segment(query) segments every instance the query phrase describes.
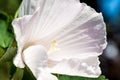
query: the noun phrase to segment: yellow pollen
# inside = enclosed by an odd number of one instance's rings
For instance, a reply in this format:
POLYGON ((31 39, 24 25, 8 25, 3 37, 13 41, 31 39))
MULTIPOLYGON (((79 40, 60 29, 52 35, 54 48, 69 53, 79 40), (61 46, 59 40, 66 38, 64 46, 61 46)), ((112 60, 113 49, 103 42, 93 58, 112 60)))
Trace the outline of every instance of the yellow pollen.
POLYGON ((55 52, 60 50, 61 49, 57 48, 58 42, 57 44, 57 40, 56 42, 55 40, 51 42, 50 47, 48 51, 48 53, 50 53, 55 52))

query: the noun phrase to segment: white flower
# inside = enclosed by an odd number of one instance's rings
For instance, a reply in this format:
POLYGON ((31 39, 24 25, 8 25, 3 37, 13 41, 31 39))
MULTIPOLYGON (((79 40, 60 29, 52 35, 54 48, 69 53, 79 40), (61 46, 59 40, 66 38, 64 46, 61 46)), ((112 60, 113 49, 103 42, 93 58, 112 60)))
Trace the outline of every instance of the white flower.
POLYGON ((97 13, 96 11, 85 4, 84 3, 80 3, 79 0, 23 0, 20 10, 19 18, 15 19, 12 24, 13 24, 14 30, 16 36, 16 40, 18 45, 18 52, 15 58, 14 59, 14 63, 17 67, 24 68, 25 65, 27 65, 33 73, 37 80, 57 80, 57 78, 53 75, 51 73, 63 74, 75 76, 94 77, 98 77, 101 73, 101 69, 100 71, 98 56, 102 54, 103 50, 106 46, 106 37, 105 26, 102 15, 101 13, 97 13))

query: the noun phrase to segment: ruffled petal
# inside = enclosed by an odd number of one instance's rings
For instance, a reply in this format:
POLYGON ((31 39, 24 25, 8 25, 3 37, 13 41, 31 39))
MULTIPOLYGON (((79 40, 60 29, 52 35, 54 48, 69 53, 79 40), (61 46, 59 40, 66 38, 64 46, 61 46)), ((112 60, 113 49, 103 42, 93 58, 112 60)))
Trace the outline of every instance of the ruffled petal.
POLYGON ((61 74, 73 75, 77 76, 92 77, 98 77, 101 73, 101 69, 100 71, 98 56, 101 55, 107 44, 106 39, 106 31, 105 24, 103 20, 102 14, 101 13, 97 13, 96 11, 85 4, 82 4, 83 8, 84 7, 80 13, 81 14, 78 14, 76 18, 74 18, 73 22, 72 22, 67 26, 57 32, 53 34, 55 36, 51 38, 51 41, 55 41, 56 45, 53 47, 53 51, 49 52, 48 55, 49 60, 54 61, 49 63, 49 65, 53 66, 50 68, 51 72, 61 74), (72 67, 70 66, 73 65, 72 67))
POLYGON ((100 63, 98 57, 96 56, 92 56, 94 57, 90 57, 82 58, 83 59, 78 58, 64 59, 61 61, 55 61, 49 60, 48 64, 49 70, 49 72, 58 74, 62 74, 74 76, 78 76, 91 77, 95 77, 93 78, 99 77, 101 73, 101 68, 100 70, 99 63, 100 63))

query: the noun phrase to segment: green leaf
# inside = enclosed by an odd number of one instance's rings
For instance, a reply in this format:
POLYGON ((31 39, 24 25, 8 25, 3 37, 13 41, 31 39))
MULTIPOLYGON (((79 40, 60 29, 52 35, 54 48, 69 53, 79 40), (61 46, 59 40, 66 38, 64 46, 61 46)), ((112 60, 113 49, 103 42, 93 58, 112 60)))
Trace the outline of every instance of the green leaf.
POLYGON ((58 79, 59 77, 59 80, 108 80, 104 77, 106 76, 101 75, 100 77, 96 78, 90 78, 84 77, 72 76, 63 75, 59 75, 58 79))
POLYGON ((14 62, 9 62, 10 68, 10 75, 9 80, 14 79, 12 80, 16 80, 13 78, 17 78, 15 77, 17 72, 16 73, 17 69, 13 63, 14 62))
POLYGON ((14 16, 15 11, 17 10, 22 0, 0 0, 0 10, 2 10, 13 16, 14 16))
POLYGON ((13 36, 9 33, 7 31, 7 23, 5 21, 1 20, 0 21, 0 46, 4 48, 7 48, 13 39, 13 36))
POLYGON ((36 80, 36 79, 33 75, 31 71, 28 67, 25 67, 24 70, 24 74, 22 80, 36 80))
POLYGON ((9 63, 5 62, 6 63, 0 63, 0 80, 9 80, 10 74, 9 76, 10 68, 9 63))
MULTIPOLYGON (((12 79, 13 80, 22 80, 24 70, 20 68, 17 68, 17 69, 12 79)), ((27 79, 26 78, 26 80, 27 80, 27 79)))
POLYGON ((5 48, 9 47, 9 46, 13 40, 14 38, 13 34, 8 31, 9 29, 10 23, 8 22, 10 22, 9 18, 4 12, 4 15, 2 11, 2 14, 0 11, 0 47, 5 48))
POLYGON ((16 47, 11 47, 9 48, 8 48, 6 52, 0 59, 0 63, 2 63, 13 60, 13 57, 16 55, 17 51, 16 47))
POLYGON ((5 51, 5 48, 4 50, 1 46, 0 49, 0 58, 4 55, 5 51))

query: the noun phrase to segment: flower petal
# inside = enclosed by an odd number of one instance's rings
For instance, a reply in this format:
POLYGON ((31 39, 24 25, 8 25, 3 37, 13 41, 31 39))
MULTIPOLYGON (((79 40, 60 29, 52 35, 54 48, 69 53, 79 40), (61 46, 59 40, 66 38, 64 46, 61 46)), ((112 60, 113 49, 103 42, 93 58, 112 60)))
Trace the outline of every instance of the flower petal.
POLYGON ((39 68, 45 68, 46 66, 47 56, 46 51, 44 47, 40 45, 34 45, 32 46, 31 46, 24 50, 22 56, 23 56, 23 60, 24 62, 30 69, 33 73, 35 77, 38 77, 40 72, 39 68))
MULTIPOLYGON (((43 36, 43 33, 45 37, 45 35, 49 35, 49 33, 52 33, 59 29, 64 27, 66 25, 71 22, 74 17, 76 17, 76 16, 81 10, 81 3, 80 5, 79 0, 42 0, 46 2, 43 3, 45 4, 41 6, 43 7, 39 7, 39 10, 32 15, 34 17, 30 17, 32 18, 28 21, 30 21, 28 24, 22 25, 26 27, 24 28, 28 30, 34 31, 32 30, 35 28, 35 32, 34 33, 38 35, 39 33, 39 36, 43 36), (31 27, 34 28, 31 30, 30 26, 31 27), (29 26, 27 29, 26 26, 27 26, 29 25, 29 26), (70 13, 72 14, 69 14, 70 13)), ((27 23, 25 22, 27 21, 23 22, 23 23, 27 23)))
POLYGON ((49 73, 44 70, 39 76, 37 79, 38 80, 58 80, 56 76, 55 76, 50 73, 49 73))
POLYGON ((18 49, 16 57, 14 59, 14 64, 18 67, 23 68, 25 66, 22 60, 21 54, 24 46, 24 40, 23 35, 24 33, 22 32, 26 31, 24 29, 24 25, 23 27, 24 23, 22 22, 27 22, 31 16, 24 16, 24 17, 17 19, 15 19, 12 23, 14 30, 14 31, 16 38, 18 49))
POLYGON ((24 50, 22 56, 23 54, 23 58, 24 62, 30 69, 33 73, 33 74, 37 79, 38 80, 49 80, 47 79, 52 80, 57 80, 57 78, 45 70, 47 65, 47 58, 48 60, 46 52, 45 47, 44 47, 41 45, 34 45, 32 46, 31 46, 24 50))
POLYGON ((22 36, 22 39, 24 39, 20 42, 23 43, 21 42, 27 43, 23 41, 27 41, 28 42, 34 41, 35 43, 36 39, 38 42, 41 38, 42 40, 40 41, 46 41, 49 43, 51 42, 47 39, 49 38, 48 36, 52 37, 54 35, 50 35, 66 26, 67 25, 72 21, 73 21, 73 20, 81 10, 81 3, 80 5, 79 0, 55 0, 57 1, 53 0, 46 0, 44 3, 43 7, 42 5, 42 10, 41 12, 41 8, 37 9, 36 11, 33 15, 29 16, 25 16, 14 20, 13 23, 14 30, 17 38, 18 36, 20 40, 22 36), (17 35, 19 34, 23 34, 21 36, 17 35), (44 40, 44 36, 46 39, 44 40), (17 32, 18 30, 19 32, 19 33, 17 32), (72 14, 69 14, 70 13, 72 14))
POLYGON ((43 6, 44 0, 23 0, 19 9, 19 17, 21 17, 25 15, 29 15, 33 14, 35 10, 39 7, 43 6))
MULTIPOLYGON (((14 28, 16 36, 17 36, 16 39, 18 43, 18 46, 21 46, 20 50, 22 50, 21 52, 28 49, 30 46, 38 44, 43 45, 48 51, 49 49, 53 51, 47 52, 46 51, 46 56, 48 53, 48 59, 55 62, 59 62, 54 64, 51 68, 50 72, 63 74, 76 75, 88 77, 97 77, 100 73, 100 71, 98 57, 106 46, 106 39, 105 26, 102 15, 98 13, 94 10, 85 4, 83 3, 79 3, 79 0, 45 0, 44 5, 37 10, 36 11, 33 15, 27 17, 27 16, 20 18, 16 19, 13 23, 14 28), (72 67, 70 67, 71 63, 69 62, 73 61, 80 69, 73 69, 73 71, 75 70, 74 74, 68 72, 71 72, 72 67), (86 66, 81 73, 80 71, 82 66, 80 65, 84 65, 86 66), (62 71, 56 70, 61 67, 62 64, 64 68, 63 67, 62 71), (18 34, 16 29, 15 31, 15 27, 19 27, 20 28, 17 28, 19 32, 18 34), (68 70, 64 71, 65 68, 70 70, 68 70), (21 36, 18 35, 20 34, 21 36), (52 49, 51 47, 52 44, 52 49)), ((32 66, 27 63, 30 61, 27 59, 23 61, 28 61, 28 62, 25 62, 27 65, 32 66)), ((32 72, 36 75, 34 69, 31 68, 32 72)), ((31 52, 30 55, 32 54, 31 52)))
POLYGON ((104 23, 102 15, 96 12, 88 6, 84 4, 83 3, 83 7, 84 7, 80 14, 79 14, 76 19, 67 26, 59 31, 55 33, 57 34, 53 37, 51 38, 57 42, 57 46, 56 47, 60 50, 54 51, 48 54, 49 61, 50 60, 52 61, 56 63, 54 63, 50 62, 52 63, 48 64, 53 66, 50 68, 51 72, 61 74, 75 75, 87 77, 98 77, 101 73, 99 66, 99 63, 98 56, 102 54, 103 50, 104 49, 105 49, 107 43, 106 40, 106 34, 105 23, 104 23), (86 66, 81 66, 84 65, 84 62, 86 66), (73 65, 73 67, 69 66, 72 65, 73 65), (72 63, 69 62, 73 61, 72 62, 72 63), (55 62, 60 62, 58 63, 55 62), (77 62, 76 60, 77 58, 77 62), (74 66, 73 64, 74 62, 74 66), (51 70, 52 69, 54 70, 51 70))
POLYGON ((62 74, 74 76, 81 76, 88 77, 92 77, 96 78, 96 77, 100 76, 101 72, 99 65, 100 62, 99 61, 97 56, 92 56, 94 57, 88 57, 81 59, 77 58, 65 59, 62 60, 57 62, 55 61, 50 61, 48 62, 49 68, 49 72, 53 73, 62 74))
MULTIPOLYGON (((49 59, 53 60, 60 61, 63 59, 78 58, 83 58, 83 59, 87 57, 98 56, 102 54, 103 50, 106 46, 107 42, 106 44, 106 32, 105 23, 104 23, 102 15, 96 12, 88 6, 84 4, 83 3, 84 8, 80 13, 69 25, 64 28, 63 28, 55 33, 56 35, 52 34, 55 36, 51 38, 51 39, 56 41, 57 43, 56 49, 57 48, 60 50, 54 51, 48 54, 49 55, 49 59)), ((50 35, 52 35, 51 33, 50 35)))
MULTIPOLYGON (((15 32, 16 38, 18 45, 18 53, 14 60, 14 64, 17 66, 22 67, 24 67, 24 65, 22 61, 21 54, 23 49, 31 45, 35 44, 39 44, 43 45, 48 48, 50 44, 51 40, 49 38, 53 37, 55 32, 61 29, 70 23, 77 15, 81 10, 81 3, 80 5, 79 0, 45 0, 45 1, 43 5, 32 14, 34 15, 26 15, 26 16, 15 19, 12 24, 15 32), (70 13, 72 14, 69 14, 70 13), (50 35, 51 34, 53 35, 50 35), (48 37, 49 36, 51 37, 48 37)), ((27 6, 26 2, 22 2, 26 5, 24 6, 27 6)), ((44 0, 40 0, 43 2, 44 0)), ((23 10, 26 11, 28 10, 23 10)))

